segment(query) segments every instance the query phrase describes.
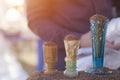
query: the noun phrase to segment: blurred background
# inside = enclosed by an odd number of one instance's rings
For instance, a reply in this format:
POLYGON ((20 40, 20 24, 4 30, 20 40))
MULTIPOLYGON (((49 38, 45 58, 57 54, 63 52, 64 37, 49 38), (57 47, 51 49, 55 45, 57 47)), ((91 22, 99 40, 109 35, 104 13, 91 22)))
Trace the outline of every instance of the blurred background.
POLYGON ((37 42, 38 38, 29 30, 27 26, 27 22, 25 12, 24 0, 0 0, 0 80, 24 80, 28 77, 27 76, 31 74, 36 70, 35 67, 37 63, 37 42))
MULTIPOLYGON (((28 28, 27 21, 25 13, 25 5, 24 0, 0 0, 0 80, 24 80, 30 75, 34 72, 36 71, 37 59, 37 45, 38 37, 33 34, 28 28)), ((117 9, 113 7, 113 11, 114 17, 120 16, 120 10, 118 10, 119 8, 116 10, 117 9)))

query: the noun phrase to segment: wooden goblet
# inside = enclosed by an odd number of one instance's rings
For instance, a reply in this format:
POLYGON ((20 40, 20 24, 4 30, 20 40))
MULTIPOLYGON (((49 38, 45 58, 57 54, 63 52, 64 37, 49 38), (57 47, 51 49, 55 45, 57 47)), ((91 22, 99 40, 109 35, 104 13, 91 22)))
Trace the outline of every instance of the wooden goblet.
POLYGON ((44 56, 45 69, 44 73, 47 74, 54 74, 56 71, 55 67, 57 60, 57 45, 55 43, 51 42, 45 42, 43 46, 44 56))

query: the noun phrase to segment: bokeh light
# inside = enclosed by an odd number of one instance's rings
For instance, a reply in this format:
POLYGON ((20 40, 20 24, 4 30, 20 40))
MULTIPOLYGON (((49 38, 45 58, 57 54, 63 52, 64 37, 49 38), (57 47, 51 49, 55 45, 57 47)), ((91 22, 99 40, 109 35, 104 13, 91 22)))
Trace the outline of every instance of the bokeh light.
POLYGON ((12 5, 23 5, 24 4, 24 0, 5 0, 7 4, 12 5))

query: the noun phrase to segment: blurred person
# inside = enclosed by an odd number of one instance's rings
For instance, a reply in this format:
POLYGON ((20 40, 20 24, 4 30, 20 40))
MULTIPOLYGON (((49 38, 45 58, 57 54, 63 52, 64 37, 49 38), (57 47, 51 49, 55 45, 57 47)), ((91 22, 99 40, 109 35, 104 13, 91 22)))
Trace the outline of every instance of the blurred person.
POLYGON ((115 8, 116 13, 116 17, 120 17, 120 0, 111 0, 113 1, 113 5, 115 8))
MULTIPOLYGON (((81 38, 81 42, 80 46, 83 47, 91 47, 91 35, 90 31, 89 18, 95 14, 100 14, 105 16, 109 18, 110 19, 113 17, 112 12, 112 4, 111 0, 73 0, 34 0, 26 0, 26 8, 28 23, 29 27, 35 34, 39 36, 40 40, 39 39, 38 60, 39 58, 38 66, 38 70, 42 70, 43 68, 43 56, 42 45, 44 41, 50 41, 54 42, 58 44, 58 62, 56 65, 57 70, 63 71, 64 69, 65 71, 65 63, 64 59, 65 57, 65 53, 63 41, 64 37, 68 34, 73 34, 81 38)), ((106 44, 107 47, 112 48, 116 48, 111 43, 107 41, 106 44)))
POLYGON ((116 45, 116 49, 120 50, 120 32, 119 34, 120 30, 120 17, 115 18, 111 19, 108 25, 108 30, 107 28, 108 31, 107 32, 106 39, 111 43, 114 45, 116 45))

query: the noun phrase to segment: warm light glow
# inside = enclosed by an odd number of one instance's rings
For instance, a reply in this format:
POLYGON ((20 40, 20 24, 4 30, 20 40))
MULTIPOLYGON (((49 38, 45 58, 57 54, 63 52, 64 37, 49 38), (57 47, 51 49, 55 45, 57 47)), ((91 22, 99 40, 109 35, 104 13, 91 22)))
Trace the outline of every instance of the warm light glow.
POLYGON ((20 5, 24 4, 24 0, 6 0, 6 3, 12 5, 20 5))
POLYGON ((10 22, 14 22, 18 20, 21 16, 21 15, 16 9, 12 8, 13 9, 9 9, 6 14, 6 16, 5 16, 7 21, 10 22))

